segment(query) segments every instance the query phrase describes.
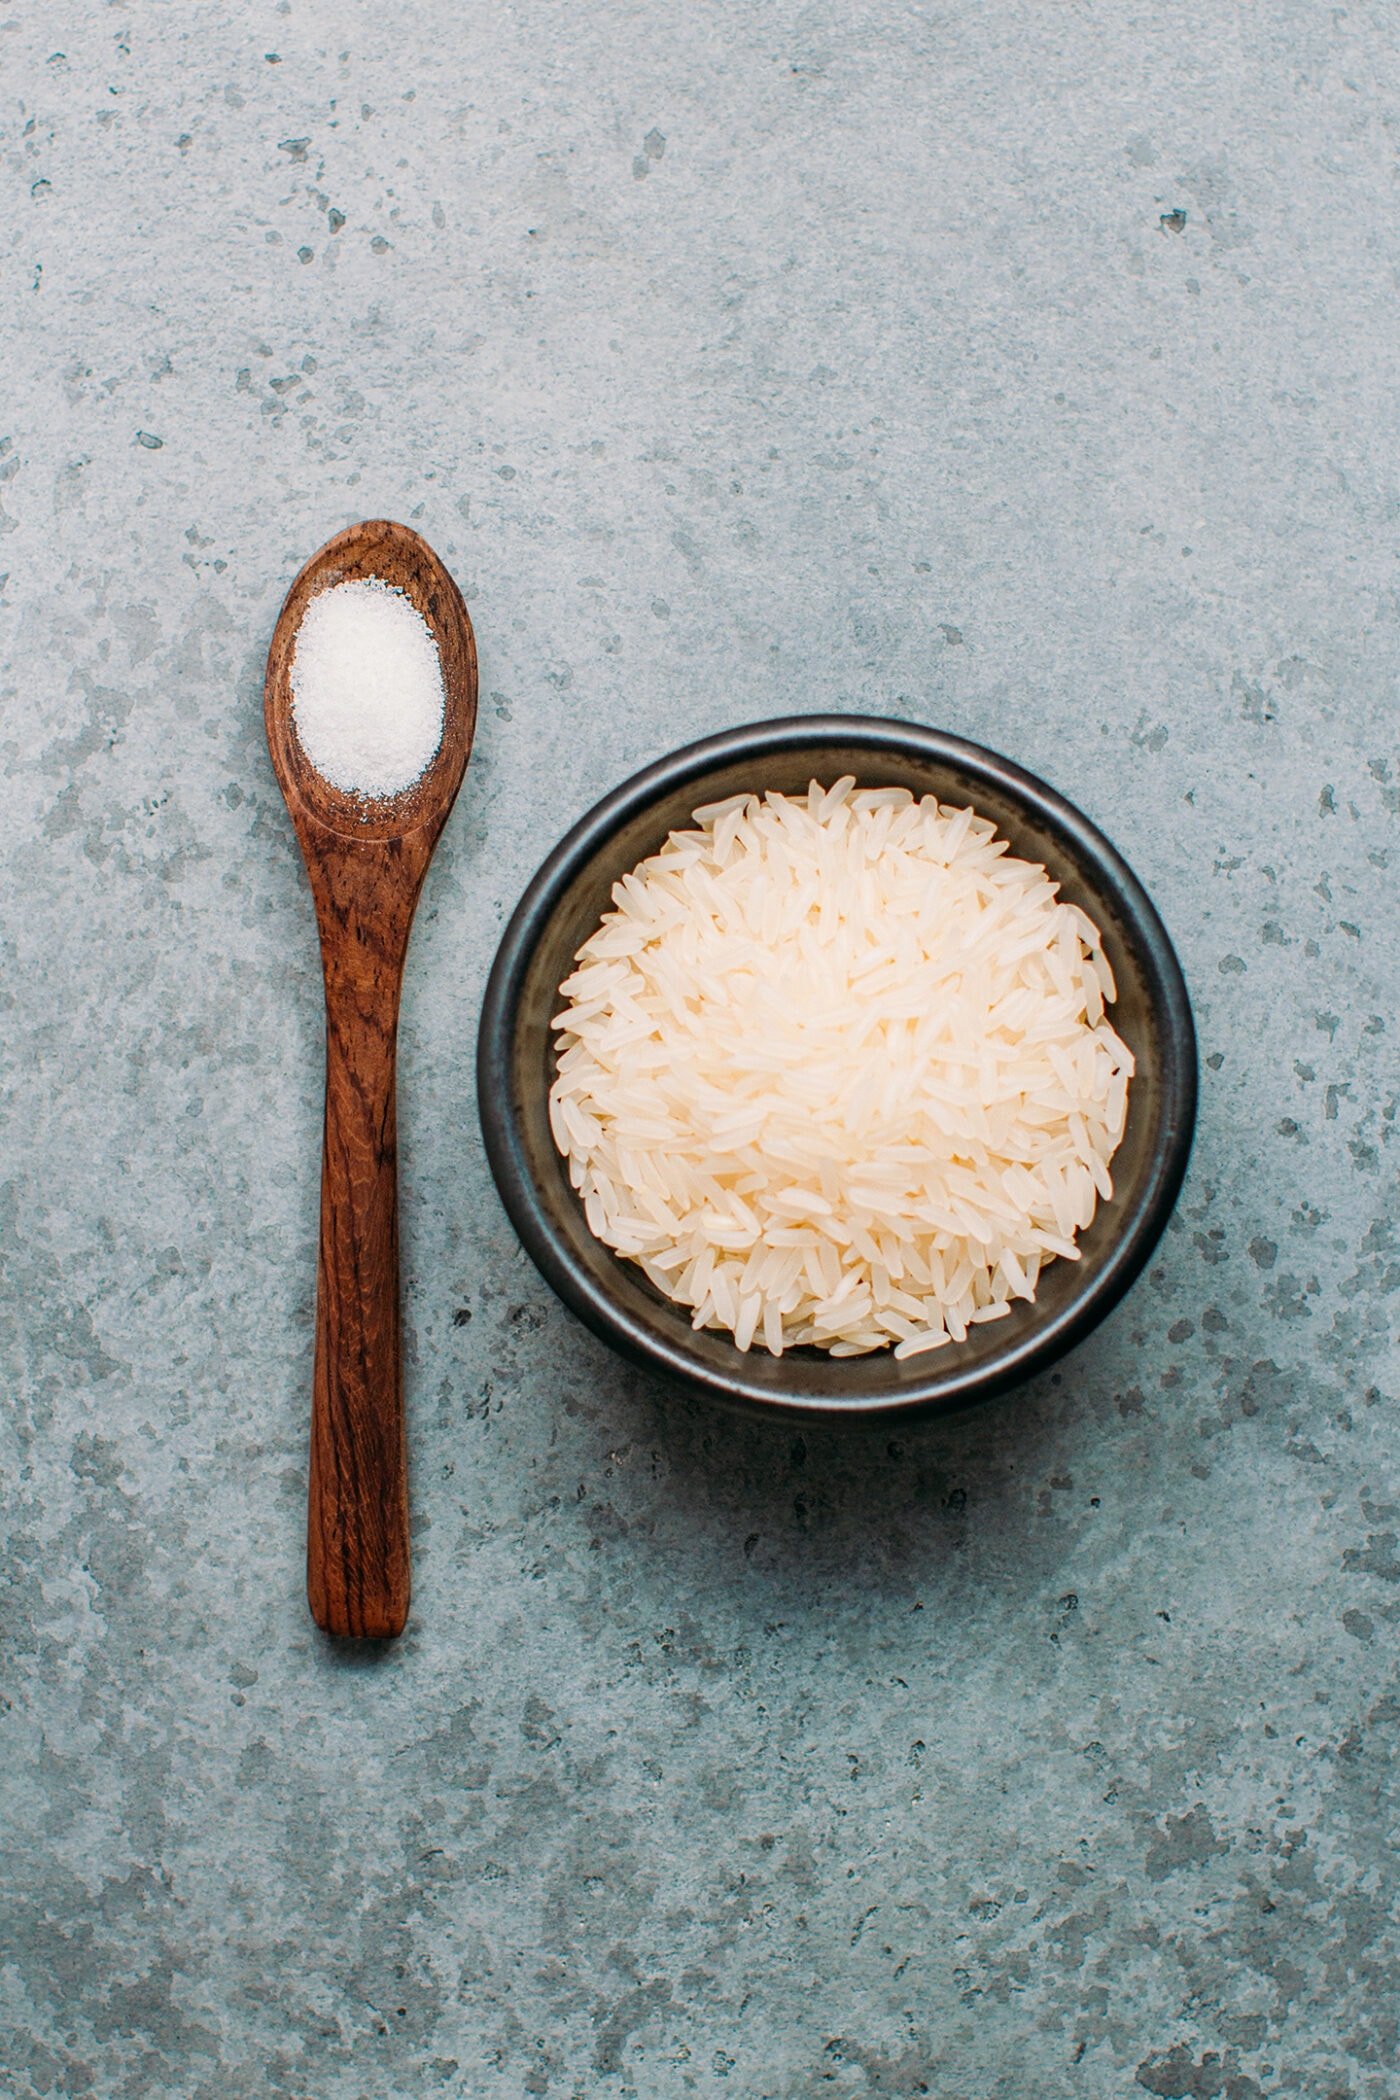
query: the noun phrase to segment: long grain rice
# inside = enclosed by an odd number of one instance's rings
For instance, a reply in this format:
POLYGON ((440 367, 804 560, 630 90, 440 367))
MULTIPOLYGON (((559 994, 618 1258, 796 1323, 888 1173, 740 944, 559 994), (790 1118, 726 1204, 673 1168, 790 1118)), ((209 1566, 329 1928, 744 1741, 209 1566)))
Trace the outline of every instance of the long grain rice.
POLYGON ((1109 1164, 1125 1129, 1133 1056, 1104 1017, 1117 992, 1096 927, 1039 865, 1015 858, 987 819, 896 788, 858 789, 850 776, 801 796, 741 794, 707 806, 613 888, 613 907, 579 951, 561 994, 550 1124, 593 1233, 705 1326, 730 1332, 740 1350, 813 1345, 844 1357, 891 1346, 900 1359, 964 1341, 970 1327, 1005 1317, 1051 1261, 1078 1259, 1077 1237, 1113 1192, 1109 1164))

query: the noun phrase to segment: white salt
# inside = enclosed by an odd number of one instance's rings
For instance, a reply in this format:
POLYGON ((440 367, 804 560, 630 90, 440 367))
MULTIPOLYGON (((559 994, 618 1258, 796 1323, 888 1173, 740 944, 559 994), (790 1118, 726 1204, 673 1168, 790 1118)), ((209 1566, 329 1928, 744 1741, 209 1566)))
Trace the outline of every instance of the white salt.
POLYGON ((291 671, 292 715, 299 742, 316 770, 345 794, 383 800, 403 792, 422 776, 441 746, 445 700, 438 648, 428 625, 403 591, 378 577, 338 584, 312 598, 298 630, 291 671))

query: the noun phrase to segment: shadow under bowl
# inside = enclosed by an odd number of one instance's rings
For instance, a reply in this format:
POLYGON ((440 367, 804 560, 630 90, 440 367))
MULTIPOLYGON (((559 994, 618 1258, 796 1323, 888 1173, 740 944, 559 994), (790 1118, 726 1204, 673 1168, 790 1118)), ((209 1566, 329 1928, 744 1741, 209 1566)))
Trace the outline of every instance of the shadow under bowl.
POLYGON ((1164 1228, 1184 1177, 1195 1120, 1197 1072, 1194 1026, 1182 972, 1162 922, 1132 871, 1101 833, 1058 792, 1001 756, 952 735, 880 718, 830 716, 785 719, 744 726, 691 745, 651 765, 604 798, 554 849, 529 884, 502 940, 488 983, 479 1033, 478 1095, 487 1156, 505 1207, 529 1255, 561 1299, 606 1341, 644 1367, 733 1403, 784 1416, 840 1420, 951 1411, 996 1394, 1044 1369, 1101 1321, 1143 1268, 1164 1228), (692 1330, 689 1314, 592 1235, 550 1131, 547 1102, 556 1062, 550 1023, 577 950, 610 907, 613 883, 689 822, 693 808, 747 790, 804 794, 812 778, 827 785, 848 772, 863 786, 901 786, 956 806, 973 805, 1025 860, 1040 862, 1099 927, 1119 992, 1109 1017, 1136 1057, 1124 1138, 1112 1162, 1114 1193, 1079 1237, 1080 1261, 1054 1260, 1041 1273, 1034 1303, 1016 1301, 1008 1318, 972 1328, 966 1341, 900 1362, 888 1350, 842 1360, 805 1348, 774 1358, 759 1346, 743 1354, 723 1332, 692 1330))

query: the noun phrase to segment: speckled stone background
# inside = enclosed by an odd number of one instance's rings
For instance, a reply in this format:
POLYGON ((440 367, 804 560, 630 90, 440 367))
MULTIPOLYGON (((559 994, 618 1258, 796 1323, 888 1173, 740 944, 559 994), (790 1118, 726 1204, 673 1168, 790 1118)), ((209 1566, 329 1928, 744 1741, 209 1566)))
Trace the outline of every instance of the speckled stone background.
POLYGON ((3 914, 4 1707, 0 2090, 18 2100, 521 2100, 521 2095, 966 2100, 1394 2100, 1400 2000, 1395 1867, 1400 1497, 1388 1315, 1395 1301, 1397 471, 1400 35, 1386 4, 805 3, 49 4, 0 19, 3 914), (1120 843, 1155 893, 1187 965, 1203 1040, 1203 1120, 1182 1206, 1151 1273, 1061 1371, 978 1415, 914 1434, 773 1433, 648 1386, 565 1316, 519 1251, 484 1170, 472 1089, 478 995, 504 916, 552 838, 633 766, 692 735, 777 711, 835 706, 906 715, 993 742, 1070 792, 1120 843), (401 1072, 416 1563, 412 1632, 390 1654, 331 1653, 306 1618, 301 1569, 319 1125, 319 983, 308 894, 261 740, 260 673, 275 609, 303 557, 344 522, 379 512, 413 519, 455 566, 481 639, 482 725, 415 933, 401 1072))

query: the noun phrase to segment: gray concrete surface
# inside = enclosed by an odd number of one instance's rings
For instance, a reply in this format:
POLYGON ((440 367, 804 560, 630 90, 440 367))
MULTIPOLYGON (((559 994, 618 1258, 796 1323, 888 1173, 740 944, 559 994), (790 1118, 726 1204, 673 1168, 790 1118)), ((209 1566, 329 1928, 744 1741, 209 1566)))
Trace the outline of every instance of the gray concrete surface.
POLYGON ((0 567, 3 583, 5 1603, 0 2090, 16 2099, 379 2100, 379 2096, 1017 2100, 1392 2100, 1397 2083, 1395 1359, 1385 1334, 1395 1295, 1397 462, 1397 19, 1372 4, 707 4, 64 5, 0 19, 0 567), (905 714, 989 740, 1052 778, 1118 839, 1158 897, 1193 983, 1206 1062, 1199 1146, 1174 1230, 1131 1300, 1059 1372, 977 1417, 898 1437, 767 1433, 648 1386, 571 1323, 521 1256, 484 1171, 472 1097, 475 1010, 501 920, 552 837, 634 764, 690 735, 775 711, 832 706, 905 714), (311 910, 260 734, 260 667, 294 568, 341 523, 381 511, 418 522, 460 575, 482 644, 481 735, 415 935, 401 1077, 418 1602, 410 1636, 382 1658, 320 1646, 300 1595, 321 1046, 311 910))

